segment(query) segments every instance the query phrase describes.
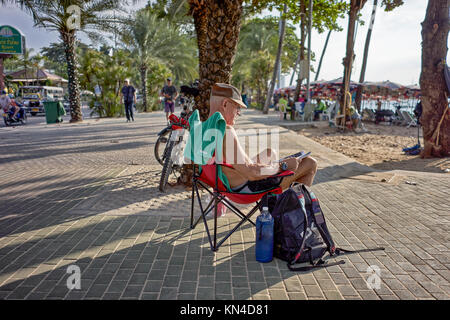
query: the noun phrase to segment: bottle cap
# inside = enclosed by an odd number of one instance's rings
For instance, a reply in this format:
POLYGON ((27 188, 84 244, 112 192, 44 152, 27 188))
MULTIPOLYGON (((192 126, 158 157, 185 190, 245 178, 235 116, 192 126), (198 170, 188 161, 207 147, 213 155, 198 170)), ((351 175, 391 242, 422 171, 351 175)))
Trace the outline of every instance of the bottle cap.
POLYGON ((262 210, 265 211, 267 210, 268 212, 268 207, 263 207, 262 210))

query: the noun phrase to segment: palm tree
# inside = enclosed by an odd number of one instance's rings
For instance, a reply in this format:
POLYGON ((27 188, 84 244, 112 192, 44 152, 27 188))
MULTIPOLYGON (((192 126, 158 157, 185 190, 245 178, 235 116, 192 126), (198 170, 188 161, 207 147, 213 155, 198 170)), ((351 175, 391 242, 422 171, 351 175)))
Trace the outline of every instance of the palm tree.
POLYGON ((446 83, 446 76, 449 72, 446 60, 448 49, 447 45, 449 32, 449 2, 445 0, 429 0, 428 3, 424 21, 422 23, 422 62, 420 80, 420 85, 422 97, 421 99, 423 111, 420 120, 423 129, 424 149, 421 154, 421 157, 429 157, 433 156, 437 157, 448 156, 450 153, 450 114, 448 104, 448 83, 446 83))
POLYGON ((24 69, 24 73, 27 84, 28 86, 28 69, 31 65, 32 64, 31 59, 31 55, 34 50, 33 48, 25 48, 25 49, 22 55, 19 57, 21 65, 23 65, 24 69))
POLYGON ((354 57, 355 30, 355 28, 358 17, 360 11, 364 6, 367 0, 350 0, 350 8, 348 14, 349 16, 347 34, 346 51, 346 55, 343 60, 344 67, 343 82, 341 89, 340 102, 341 110, 341 114, 347 115, 346 108, 350 106, 351 101, 349 101, 347 93, 348 93, 354 57))
POLYGON ((124 29, 122 32, 122 40, 126 45, 132 49, 133 53, 138 58, 138 68, 140 73, 143 99, 144 111, 147 111, 147 77, 150 59, 158 60, 169 66, 174 75, 177 79, 186 79, 190 80, 195 77, 196 73, 195 67, 196 63, 195 56, 195 50, 191 41, 179 31, 178 27, 152 13, 147 8, 139 11, 124 24, 124 29))
POLYGON ((263 110, 263 113, 266 114, 268 113, 270 101, 271 101, 275 85, 275 81, 277 76, 278 70, 280 69, 281 55, 283 47, 283 43, 285 34, 286 19, 284 16, 286 15, 287 11, 287 6, 285 3, 283 10, 281 21, 281 24, 279 34, 279 38, 277 54, 274 67, 272 79, 267 95, 263 110))
POLYGON ((75 50, 77 38, 76 37, 76 32, 81 31, 89 33, 92 35, 94 31, 101 29, 109 29, 113 26, 115 21, 111 15, 106 12, 119 8, 123 0, 62 0, 58 1, 46 0, 0 0, 0 4, 11 3, 15 3, 32 15, 35 26, 58 32, 63 42, 67 64, 69 97, 71 116, 71 122, 82 121, 82 117, 79 92, 79 79, 77 71, 77 60, 75 50), (72 8, 76 9, 74 12, 72 8))
POLYGON ((238 42, 241 22, 241 18, 243 10, 242 6, 243 0, 226 0, 222 1, 212 0, 189 0, 190 9, 190 13, 193 17, 197 38, 197 42, 199 53, 199 86, 200 94, 196 98, 196 106, 200 111, 201 119, 206 119, 209 114, 209 97, 211 88, 214 83, 230 83, 232 69, 238 42))
POLYGON ((373 4, 373 8, 366 38, 363 56, 363 60, 360 75, 359 82, 360 84, 357 89, 355 101, 356 106, 358 111, 361 111, 361 104, 363 88, 362 83, 364 82, 365 78, 365 73, 367 64, 368 54, 369 47, 372 33, 373 26, 374 24, 378 0, 374 0, 373 4))
POLYGON ((96 79, 101 69, 105 68, 103 57, 104 54, 96 50, 89 49, 83 51, 79 56, 79 63, 80 85, 83 90, 89 90, 93 91, 96 84, 96 79))
POLYGON ((329 40, 332 30, 329 30, 328 34, 327 35, 326 39, 319 62, 317 70, 314 81, 317 81, 319 76, 323 60, 328 44, 329 40))
POLYGON ((233 69, 232 80, 233 84, 238 87, 240 86, 245 87, 245 83, 247 83, 257 90, 257 101, 263 106, 265 101, 261 101, 262 93, 267 91, 267 86, 270 76, 266 74, 272 70, 275 57, 273 53, 274 44, 278 41, 279 34, 273 26, 275 22, 274 20, 256 18, 245 22, 241 29, 239 42, 233 69), (270 64, 266 69, 266 62, 270 64))

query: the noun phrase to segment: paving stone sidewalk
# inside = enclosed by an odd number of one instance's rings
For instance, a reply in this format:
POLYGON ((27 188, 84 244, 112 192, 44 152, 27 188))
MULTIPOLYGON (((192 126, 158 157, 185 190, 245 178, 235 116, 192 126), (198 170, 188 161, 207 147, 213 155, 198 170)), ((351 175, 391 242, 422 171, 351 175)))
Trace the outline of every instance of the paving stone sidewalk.
MULTIPOLYGON (((250 109, 239 119, 238 127, 245 129, 278 129, 280 133, 280 154, 285 155, 301 149, 312 151, 320 166, 313 189, 319 198, 335 242, 341 247, 355 249, 384 246, 387 250, 344 256, 345 264, 309 272, 290 272, 284 262, 276 259, 266 264, 256 263, 254 252, 255 230, 246 223, 226 241, 216 254, 211 252, 204 227, 200 223, 195 230, 189 229, 190 191, 178 186, 162 194, 157 189, 161 167, 152 156, 157 133, 164 125, 163 113, 139 114, 135 123, 128 124, 122 119, 90 119, 80 124, 45 125, 35 124, 13 128, 0 128, 0 170, 0 298, 6 299, 330 299, 450 299, 449 211, 450 175, 400 171, 381 172, 362 165, 289 130, 270 124, 278 115, 264 116, 250 109), (380 288, 369 289, 366 281, 372 275, 366 271, 370 265, 380 267, 380 288), (81 288, 69 290, 67 284, 71 282, 70 266, 76 266, 81 271, 81 288)), ((219 220, 219 234, 225 234, 238 220, 229 213, 219 220)))

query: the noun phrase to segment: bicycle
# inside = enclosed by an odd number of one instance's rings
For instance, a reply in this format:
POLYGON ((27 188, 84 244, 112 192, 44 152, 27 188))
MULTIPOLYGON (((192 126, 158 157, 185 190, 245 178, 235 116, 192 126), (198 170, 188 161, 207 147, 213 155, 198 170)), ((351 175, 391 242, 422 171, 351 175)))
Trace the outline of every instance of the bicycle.
MULTIPOLYGON (((165 159, 165 151, 167 148, 167 143, 169 140, 170 135, 172 131, 172 123, 170 122, 169 125, 158 133, 158 138, 155 144, 154 151, 154 155, 156 160, 162 165, 164 165, 165 159)), ((185 102, 184 110, 180 113, 180 118, 187 121, 193 109, 194 104, 194 100, 192 98, 186 97, 185 102)), ((169 121, 171 120, 169 116, 169 121)), ((175 120, 178 121, 180 120, 175 120)))
POLYGON ((189 124, 187 120, 183 118, 179 118, 173 114, 169 116, 170 128, 170 132, 168 129, 168 141, 164 150, 163 156, 162 158, 163 162, 163 166, 159 186, 159 190, 164 193, 171 173, 180 171, 182 164, 180 160, 183 156, 183 146, 182 144, 184 136, 185 130, 189 128, 189 124))
POLYGON ((169 125, 157 134, 159 136, 155 145, 154 153, 156 159, 163 167, 160 180, 159 190, 163 192, 165 191, 170 173, 180 172, 182 164, 183 154, 183 138, 186 129, 189 129, 188 119, 194 108, 194 98, 199 94, 198 85, 198 80, 190 86, 182 86, 180 91, 185 97, 185 103, 179 119, 174 113, 169 118, 169 125))

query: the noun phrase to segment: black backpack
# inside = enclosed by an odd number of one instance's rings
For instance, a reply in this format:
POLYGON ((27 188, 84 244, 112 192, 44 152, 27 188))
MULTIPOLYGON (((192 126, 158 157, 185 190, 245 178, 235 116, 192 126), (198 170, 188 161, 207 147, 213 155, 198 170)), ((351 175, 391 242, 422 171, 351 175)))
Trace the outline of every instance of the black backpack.
POLYGON ((274 256, 287 262, 288 268, 292 271, 307 271, 313 269, 326 267, 334 265, 345 264, 343 260, 330 263, 325 263, 324 256, 327 252, 332 256, 348 253, 363 252, 378 250, 384 250, 384 248, 366 249, 354 251, 337 248, 334 243, 326 224, 324 216, 319 204, 317 197, 302 184, 296 183, 280 195, 276 196, 269 196, 263 201, 267 201, 270 212, 274 219, 274 256), (297 267, 293 267, 295 264, 308 262, 310 266, 297 267))

